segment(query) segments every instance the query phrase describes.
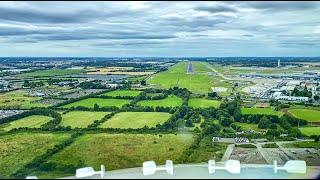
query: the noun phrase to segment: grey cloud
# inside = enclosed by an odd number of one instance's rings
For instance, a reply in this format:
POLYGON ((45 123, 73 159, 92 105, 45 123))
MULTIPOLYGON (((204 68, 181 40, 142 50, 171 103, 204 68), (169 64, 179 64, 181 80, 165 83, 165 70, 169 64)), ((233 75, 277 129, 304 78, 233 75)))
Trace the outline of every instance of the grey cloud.
POLYGON ((238 3, 241 5, 245 7, 249 7, 261 10, 281 11, 288 10, 304 10, 316 8, 319 5, 315 2, 306 1, 296 2, 289 2, 281 1, 283 2, 271 1, 265 1, 257 2, 253 1, 251 2, 244 2, 238 3))
POLYGON ((168 43, 166 42, 151 42, 145 41, 147 42, 122 42, 106 43, 99 43, 93 44, 91 45, 98 46, 104 46, 102 47, 109 46, 128 46, 143 45, 158 45, 168 43))
POLYGON ((19 22, 36 23, 82 23, 87 22, 101 18, 112 17, 117 16, 121 16, 125 15, 130 12, 117 11, 113 12, 104 12, 96 10, 90 9, 85 9, 72 12, 73 11, 67 12, 61 12, 57 10, 56 12, 52 12, 41 10, 31 8, 27 9, 15 8, 0 7, 0 19, 2 20, 19 22))
POLYGON ((199 11, 203 11, 213 13, 229 12, 238 12, 238 10, 230 6, 222 5, 217 5, 215 6, 199 6, 195 8, 194 9, 194 10, 199 11))
POLYGON ((55 35, 41 36, 33 37, 33 39, 40 41, 60 41, 79 40, 86 40, 105 39, 169 39, 174 38, 177 36, 171 35, 157 35, 143 34, 127 35, 107 34, 80 34, 82 35, 76 34, 74 34, 70 33, 72 34, 61 34, 55 35))

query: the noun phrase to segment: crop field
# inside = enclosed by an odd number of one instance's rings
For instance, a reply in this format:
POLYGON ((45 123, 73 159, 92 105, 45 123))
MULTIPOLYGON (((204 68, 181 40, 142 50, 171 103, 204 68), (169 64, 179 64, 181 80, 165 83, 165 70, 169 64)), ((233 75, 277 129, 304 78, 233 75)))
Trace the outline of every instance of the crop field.
MULTIPOLYGON (((263 131, 267 131, 267 129, 262 129, 258 128, 258 124, 254 124, 244 123, 237 122, 234 124, 239 125, 240 125, 243 131, 244 130, 248 130, 263 131)), ((278 123, 277 125, 277 129, 279 130, 283 130, 283 129, 278 123)))
POLYGON ((312 135, 320 135, 320 128, 319 126, 317 127, 303 127, 299 128, 300 131, 305 134, 309 136, 312 135))
POLYGON ((0 165, 1 178, 9 178, 10 174, 14 173, 24 165, 32 161, 35 157, 45 153, 47 149, 53 148, 55 145, 60 143, 69 138, 71 136, 68 134, 52 134, 54 133, 49 134, 29 133, 18 133, 2 136, 0 136, 0 161, 1 167, 0 165))
POLYGON ((60 124, 58 125, 65 126, 70 126, 73 128, 77 127, 80 128, 85 128, 96 120, 100 120, 106 115, 111 113, 109 112, 100 112, 82 111, 72 111, 65 114, 62 114, 62 120, 60 124))
POLYGON ((4 131, 8 131, 14 128, 26 127, 31 128, 40 128, 41 125, 46 123, 53 119, 52 117, 37 115, 33 115, 24 118, 13 121, 2 125, 0 125, 0 129, 3 129, 4 131))
POLYGON ((123 129, 132 128, 134 129, 139 128, 143 128, 145 125, 149 127, 156 127, 157 123, 161 125, 171 117, 171 114, 162 112, 123 112, 116 114, 110 119, 100 125, 100 127, 105 128, 119 128, 123 129))
POLYGON ((62 75, 77 74, 85 72, 85 70, 75 69, 51 69, 49 70, 41 70, 33 72, 25 73, 16 75, 14 76, 23 77, 49 77, 62 75))
POLYGON ((143 106, 150 106, 154 107, 159 106, 168 107, 172 107, 181 106, 183 102, 184 101, 180 98, 174 95, 169 95, 167 98, 159 100, 146 100, 138 101, 137 104, 143 106))
POLYGON ((139 95, 142 91, 126 90, 117 90, 113 91, 102 94, 100 95, 113 96, 111 97, 122 96, 130 96, 134 97, 139 95))
POLYGON ((219 100, 202 99, 200 98, 191 98, 190 100, 189 98, 188 105, 194 108, 205 108, 212 107, 219 108, 221 103, 219 100))
POLYGON ((16 109, 20 108, 24 108, 29 109, 32 107, 46 107, 49 105, 32 103, 30 102, 38 100, 42 99, 39 97, 28 97, 28 92, 27 94, 26 90, 15 90, 17 91, 12 91, 0 94, 0 108, 16 109))
POLYGON ((210 159, 214 160, 218 162, 221 161, 222 156, 223 156, 228 145, 229 144, 225 143, 212 142, 212 138, 211 136, 207 136, 203 138, 199 144, 199 145, 188 158, 188 162, 191 163, 207 163, 209 159, 210 159))
MULTIPOLYGON (((151 78, 148 81, 149 85, 150 84, 156 85, 162 88, 172 88, 176 86, 178 86, 181 88, 186 88, 191 91, 205 93, 212 92, 212 89, 211 91, 213 77, 211 75, 195 74, 186 74, 186 72, 187 66, 189 62, 181 62, 179 63, 174 65, 169 68, 168 71, 163 72, 158 74, 156 74, 151 78)), ((204 64, 200 62, 192 62, 192 64, 196 67, 196 71, 198 67, 198 69, 203 70, 206 68, 204 64)))
POLYGON ((95 169, 99 169, 101 164, 105 165, 107 170, 121 169, 125 168, 140 167, 144 161, 153 160, 158 164, 163 164, 169 159, 177 163, 177 159, 182 155, 183 151, 191 145, 193 139, 191 134, 164 134, 160 135, 148 134, 111 134, 101 133, 97 134, 87 134, 80 137, 72 144, 59 153, 53 155, 47 162, 54 162, 58 164, 69 165, 77 164, 80 159, 88 166, 91 166, 95 169))
POLYGON ((281 111, 276 111, 270 108, 241 108, 242 115, 243 114, 259 114, 274 115, 278 115, 279 117, 283 115, 285 113, 281 111))
POLYGON ((72 103, 62 106, 64 108, 71 108, 72 106, 76 107, 78 106, 82 106, 90 108, 93 108, 94 106, 94 104, 98 104, 100 108, 101 107, 110 106, 115 106, 121 108, 123 105, 128 104, 132 101, 131 100, 123 99, 112 99, 94 98, 90 98, 82 100, 72 103))
POLYGON ((309 122, 320 122, 320 110, 304 109, 290 109, 288 112, 294 116, 294 117, 307 120, 309 122))

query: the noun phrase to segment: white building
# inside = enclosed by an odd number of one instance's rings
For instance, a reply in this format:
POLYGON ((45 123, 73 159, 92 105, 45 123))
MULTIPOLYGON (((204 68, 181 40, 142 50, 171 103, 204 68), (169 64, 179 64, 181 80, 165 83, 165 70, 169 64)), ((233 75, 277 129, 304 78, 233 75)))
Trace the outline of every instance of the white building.
POLYGON ((304 102, 308 101, 308 97, 302 97, 288 96, 278 96, 274 98, 277 100, 292 101, 300 102, 304 102))

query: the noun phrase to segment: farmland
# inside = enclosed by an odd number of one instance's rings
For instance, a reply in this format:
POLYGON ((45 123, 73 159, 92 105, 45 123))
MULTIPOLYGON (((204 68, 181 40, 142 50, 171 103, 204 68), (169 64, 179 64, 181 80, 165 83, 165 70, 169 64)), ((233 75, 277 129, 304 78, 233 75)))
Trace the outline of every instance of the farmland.
POLYGON ((62 115, 62 120, 60 124, 58 125, 65 126, 70 126, 73 128, 77 127, 80 128, 85 128, 96 120, 98 120, 102 119, 105 115, 109 114, 109 112, 99 112, 81 111, 72 111, 62 115))
POLYGON ((73 107, 82 106, 90 108, 93 108, 94 104, 98 104, 100 108, 101 107, 110 106, 115 106, 121 108, 122 106, 131 102, 131 100, 123 99, 112 99, 94 98, 90 98, 82 100, 72 103, 62 106, 64 108, 69 108, 73 107))
POLYGON ((241 108, 242 113, 245 114, 259 114, 274 115, 282 116, 284 113, 285 112, 279 111, 275 111, 274 109, 268 108, 241 108))
POLYGON ((167 120, 168 120, 171 115, 172 114, 160 112, 122 112, 117 114, 116 114, 110 119, 103 123, 102 123, 100 127, 105 128, 119 128, 123 129, 130 128, 136 129, 134 128, 143 128, 145 125, 149 127, 154 127, 158 124, 162 124, 167 120))
POLYGON ((53 162, 58 164, 69 165, 77 164, 80 159, 88 166, 91 166, 95 169, 99 169, 101 164, 104 164, 108 170, 120 169, 124 168, 137 167, 141 166, 144 161, 153 160, 158 164, 163 164, 168 159, 178 163, 177 160, 182 154, 184 149, 191 145, 192 141, 192 135, 188 134, 165 134, 161 135, 147 134, 110 134, 101 133, 97 134, 88 134, 80 137, 70 146, 66 147, 63 151, 53 155, 48 161, 53 162))
POLYGON ((290 109, 289 112, 291 114, 295 117, 302 119, 304 119, 308 121, 309 122, 320 122, 320 112, 319 110, 305 109, 290 109))
POLYGON ((52 148, 56 144, 60 143, 65 140, 71 136, 68 134, 56 134, 50 133, 52 134, 28 133, 16 133, 18 134, 13 134, 2 136, 0 138, 0 157, 1 167, 0 165, 1 178, 9 178, 10 174, 14 173, 24 165, 32 160, 37 156, 45 153, 47 149, 52 148))
POLYGON ((167 98, 159 100, 143 100, 138 102, 137 104, 143 106, 150 106, 154 107, 159 106, 168 107, 172 107, 181 106, 183 101, 182 100, 182 99, 174 95, 171 95, 167 97, 167 98))
POLYGON ((6 131, 8 131, 14 128, 26 127, 31 128, 38 128, 43 124, 47 123, 48 122, 52 119, 52 117, 36 115, 31 115, 33 116, 30 116, 17 120, 11 122, 3 125, 0 125, 0 129, 2 129, 6 131))
POLYGON ((191 98, 190 100, 189 98, 188 104, 190 107, 197 108, 205 108, 212 107, 219 108, 221 103, 220 101, 216 100, 203 99, 197 98, 191 98))
POLYGON ((111 97, 122 96, 130 96, 135 97, 133 96, 138 96, 142 91, 126 90, 116 90, 114 91, 113 91, 102 94, 100 95, 113 96, 111 97))
POLYGON ((75 69, 51 69, 49 70, 41 70, 33 72, 26 73, 15 75, 18 77, 49 77, 62 75, 77 74, 84 72, 85 72, 85 70, 75 69))

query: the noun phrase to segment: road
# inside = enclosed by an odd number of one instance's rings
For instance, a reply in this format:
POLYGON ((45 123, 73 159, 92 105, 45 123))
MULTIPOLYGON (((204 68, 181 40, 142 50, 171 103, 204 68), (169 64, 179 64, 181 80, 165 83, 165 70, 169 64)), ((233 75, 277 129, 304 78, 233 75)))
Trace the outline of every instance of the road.
POLYGON ((187 74, 195 74, 194 68, 192 63, 189 63, 187 69, 187 74))
POLYGON ((221 160, 223 162, 227 161, 230 157, 232 152, 235 145, 236 144, 229 144, 221 160))

